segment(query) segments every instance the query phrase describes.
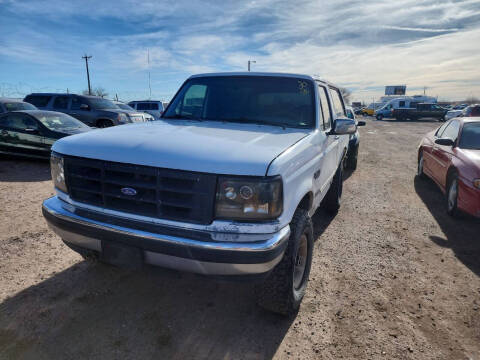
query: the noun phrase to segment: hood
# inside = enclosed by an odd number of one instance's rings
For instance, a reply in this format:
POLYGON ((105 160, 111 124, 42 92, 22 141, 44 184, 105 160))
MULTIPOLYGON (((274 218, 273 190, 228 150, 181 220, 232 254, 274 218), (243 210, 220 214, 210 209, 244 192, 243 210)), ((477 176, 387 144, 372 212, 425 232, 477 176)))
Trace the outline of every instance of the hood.
POLYGON ((51 150, 62 154, 88 158, 166 168, 222 174, 248 175, 264 176, 271 161, 281 153, 312 131, 308 129, 283 129, 279 127, 262 125, 213 122, 209 121, 198 122, 179 120, 159 121, 117 126, 105 129, 98 129, 82 134, 66 137, 56 142, 51 150))

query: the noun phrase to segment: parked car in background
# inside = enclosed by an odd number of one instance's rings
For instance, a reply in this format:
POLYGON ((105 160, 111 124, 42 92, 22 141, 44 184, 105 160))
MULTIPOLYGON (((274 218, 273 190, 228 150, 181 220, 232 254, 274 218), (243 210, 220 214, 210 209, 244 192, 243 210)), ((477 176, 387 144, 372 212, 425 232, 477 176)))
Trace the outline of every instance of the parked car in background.
POLYGON ((0 114, 0 153, 20 156, 24 156, 38 158, 49 158, 51 145, 58 139, 71 135, 85 132, 91 130, 91 128, 74 118, 64 113, 38 110, 24 110, 20 111, 15 111, 3 114, 0 114))
MULTIPOLYGON (((355 170, 357 167, 360 136, 357 128, 357 131, 349 136, 349 143, 348 150, 345 162, 345 168, 352 170, 355 170)), ((346 111, 347 117, 355 121, 357 127, 360 126, 365 126, 365 121, 358 121, 355 116, 354 111, 352 107, 346 106, 346 111)))
POLYGON ((56 195, 43 203, 43 213, 49 225, 74 250, 85 256, 99 256, 103 261, 119 265, 140 266, 144 263, 209 275, 257 278, 255 289, 258 304, 269 310, 289 315, 298 309, 307 287, 314 246, 311 217, 322 203, 328 211, 335 213, 339 210, 343 184, 343 162, 348 146, 349 135, 356 132, 355 122, 347 118, 340 89, 331 84, 305 75, 243 72, 234 73, 203 74, 190 77, 182 86, 159 121, 93 131, 89 134, 63 139, 54 144, 51 161, 56 195))
POLYGON ((465 108, 459 116, 462 117, 480 117, 480 104, 473 104, 475 105, 470 105, 465 108))
POLYGON ((126 112, 118 107, 110 100, 99 97, 93 96, 70 94, 42 93, 35 93, 26 96, 24 100, 34 105, 38 108, 44 110, 56 111, 65 113, 81 121, 89 126, 103 128, 132 122, 126 112))
POLYGON ((127 104, 136 110, 147 113, 153 116, 155 120, 159 120, 161 116, 164 111, 164 106, 162 102, 161 101, 145 100, 143 101, 132 101, 127 104))
POLYGON ((451 119, 435 131, 428 133, 421 142, 418 153, 418 176, 422 177, 424 174, 433 179, 446 196, 446 204, 447 212, 454 217, 460 210, 480 218, 480 117, 474 118, 463 117, 451 119))
POLYGON ((153 116, 147 113, 137 111, 130 106, 126 104, 119 101, 113 101, 115 105, 116 105, 127 114, 127 115, 131 121, 131 122, 135 122, 150 121, 154 120, 153 116))
POLYGON ((444 120, 446 121, 458 116, 462 114, 462 111, 469 105, 465 104, 461 104, 453 107, 445 114, 444 120))
POLYGON ((433 97, 422 95, 416 95, 414 96, 403 96, 396 98, 391 99, 384 103, 379 109, 375 110, 375 116, 377 120, 381 120, 384 118, 389 118, 393 117, 393 112, 398 109, 416 109, 418 104, 423 103, 435 104, 437 101, 437 99, 433 97))
POLYGON ((378 109, 383 106, 383 103, 379 103, 375 102, 377 103, 372 103, 367 106, 367 107, 362 109, 362 114, 364 115, 373 116, 376 109, 378 109))
POLYGON ((36 107, 29 103, 23 101, 19 99, 4 98, 0 98, 0 114, 3 113, 11 111, 26 110, 33 110, 37 109, 36 107))
POLYGON ((415 108, 404 108, 392 109, 392 115, 397 121, 402 120, 417 120, 423 118, 434 118, 440 121, 444 121, 445 115, 448 111, 446 109, 435 104, 429 103, 418 103, 415 108))

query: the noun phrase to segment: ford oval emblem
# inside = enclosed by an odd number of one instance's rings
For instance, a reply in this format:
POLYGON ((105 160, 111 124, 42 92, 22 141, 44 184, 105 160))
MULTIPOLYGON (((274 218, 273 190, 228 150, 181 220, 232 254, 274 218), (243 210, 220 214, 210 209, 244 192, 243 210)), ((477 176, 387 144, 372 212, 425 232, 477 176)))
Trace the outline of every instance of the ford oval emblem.
POLYGON ((133 196, 137 194, 137 191, 135 189, 128 187, 123 187, 125 188, 121 188, 122 195, 123 194, 129 196, 133 196))

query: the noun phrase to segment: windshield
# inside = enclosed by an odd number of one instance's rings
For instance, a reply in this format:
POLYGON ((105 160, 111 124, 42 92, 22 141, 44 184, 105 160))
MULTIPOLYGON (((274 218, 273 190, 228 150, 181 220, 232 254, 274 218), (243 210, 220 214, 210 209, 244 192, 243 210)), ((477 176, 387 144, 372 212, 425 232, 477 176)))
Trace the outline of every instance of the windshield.
POLYGON ((134 111, 134 109, 128 105, 127 104, 123 104, 117 103, 116 105, 121 109, 130 111, 134 111))
POLYGON ((91 107, 95 109, 118 109, 118 106, 113 103, 113 102, 107 99, 97 98, 88 98, 88 102, 89 102, 91 107))
POLYGON ((53 131, 58 131, 74 129, 83 128, 88 128, 88 126, 66 114, 55 113, 53 112, 51 113, 44 113, 40 115, 35 114, 35 117, 45 126, 49 129, 53 131))
POLYGON ((462 133, 460 140, 459 147, 465 149, 473 149, 480 150, 480 121, 475 123, 466 123, 463 128, 462 133))
POLYGON ((203 77, 190 79, 184 85, 169 107, 163 118, 172 118, 225 121, 245 123, 255 123, 298 128, 312 128, 315 123, 315 105, 313 84, 310 80, 284 77, 235 76, 220 76, 216 77, 203 77))
POLYGON ((36 110, 37 108, 33 105, 29 103, 23 102, 11 102, 7 103, 3 103, 8 112, 9 111, 28 110, 36 110))

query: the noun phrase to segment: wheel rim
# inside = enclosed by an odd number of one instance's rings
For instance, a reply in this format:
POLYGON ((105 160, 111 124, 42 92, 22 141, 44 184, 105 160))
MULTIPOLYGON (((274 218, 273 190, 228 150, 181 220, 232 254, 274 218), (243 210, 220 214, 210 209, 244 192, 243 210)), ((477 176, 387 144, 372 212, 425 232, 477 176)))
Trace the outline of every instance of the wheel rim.
POLYGON ((418 164, 418 175, 422 175, 423 173, 423 155, 420 155, 420 158, 418 164))
POLYGON ((457 181, 455 178, 451 183, 448 196, 448 206, 449 210, 453 210, 455 206, 457 198, 457 181))
POLYGON ((307 260, 308 252, 308 242, 306 234, 303 234, 300 239, 300 241, 296 257, 295 258, 293 281, 294 290, 298 290, 302 286, 304 278, 307 260))

